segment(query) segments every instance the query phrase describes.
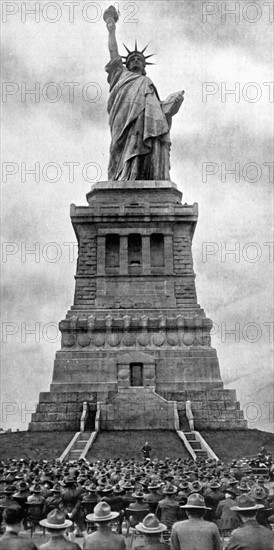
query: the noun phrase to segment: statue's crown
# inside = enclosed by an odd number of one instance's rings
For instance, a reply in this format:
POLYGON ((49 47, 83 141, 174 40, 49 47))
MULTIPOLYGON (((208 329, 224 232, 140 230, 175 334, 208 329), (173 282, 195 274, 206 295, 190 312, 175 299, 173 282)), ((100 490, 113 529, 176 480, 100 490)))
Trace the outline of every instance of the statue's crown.
POLYGON ((132 56, 138 54, 143 60, 145 65, 154 65, 154 63, 148 62, 146 60, 151 57, 155 55, 156 54, 152 54, 145 56, 144 53, 147 48, 149 44, 147 44, 143 50, 139 51, 138 48, 137 44, 137 40, 135 40, 135 49, 132 51, 129 50, 125 44, 123 44, 128 53, 128 55, 126 56, 122 56, 123 60, 123 63, 127 66, 132 56))

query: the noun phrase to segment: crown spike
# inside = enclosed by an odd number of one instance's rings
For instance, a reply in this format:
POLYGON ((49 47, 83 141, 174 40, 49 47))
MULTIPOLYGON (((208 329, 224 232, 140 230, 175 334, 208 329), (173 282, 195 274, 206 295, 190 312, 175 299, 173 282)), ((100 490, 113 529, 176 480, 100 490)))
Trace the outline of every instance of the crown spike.
POLYGON ((150 43, 150 41, 141 52, 143 54, 146 50, 150 43))
POLYGON ((147 62, 146 65, 157 65, 155 63, 147 62))
POLYGON ((124 43, 123 44, 129 55, 130 51, 124 43))
POLYGON ((135 52, 138 52, 137 39, 135 39, 135 52))
POLYGON ((151 54, 143 57, 145 57, 145 59, 147 59, 155 55, 156 54, 151 54))

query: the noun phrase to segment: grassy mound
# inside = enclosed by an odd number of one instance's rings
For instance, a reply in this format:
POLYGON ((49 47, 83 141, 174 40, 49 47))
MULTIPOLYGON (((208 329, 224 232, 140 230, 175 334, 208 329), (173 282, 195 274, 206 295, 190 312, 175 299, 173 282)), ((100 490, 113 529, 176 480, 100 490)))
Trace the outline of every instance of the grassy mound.
POLYGON ((18 458, 36 459, 43 459, 48 460, 59 457, 67 446, 74 434, 74 432, 31 432, 24 431, 20 432, 5 433, 0 435, 0 459, 5 460, 8 458, 18 458))
POLYGON ((222 431, 206 430, 200 432, 203 437, 214 451, 220 460, 229 460, 234 458, 251 457, 257 454, 260 450, 261 446, 265 447, 268 453, 274 454, 274 434, 254 429, 250 429, 248 430, 226 430, 222 431))
MULTIPOLYGON (((169 431, 147 430, 127 431, 100 432, 90 452, 87 456, 88 460, 116 457, 142 459, 141 448, 147 440, 152 448, 152 456, 162 459, 166 457, 175 458, 180 457, 188 459, 189 455, 175 432, 169 431)), ((9 458, 50 459, 59 457, 65 449, 75 432, 13 432, 0 435, 0 461, 9 458)), ((221 431, 205 430, 200 433, 222 461, 245 456, 250 457, 258 453, 263 444, 268 452, 274 454, 274 434, 258 430, 227 430, 221 431)))
POLYGON ((158 430, 141 430, 135 431, 131 430, 125 431, 100 432, 97 437, 91 449, 86 458, 91 461, 96 459, 101 460, 107 458, 117 457, 126 458, 133 458, 139 461, 143 459, 141 450, 147 440, 152 449, 151 458, 156 457, 163 460, 167 456, 174 459, 180 457, 189 459, 189 455, 183 444, 176 433, 172 431, 158 430))

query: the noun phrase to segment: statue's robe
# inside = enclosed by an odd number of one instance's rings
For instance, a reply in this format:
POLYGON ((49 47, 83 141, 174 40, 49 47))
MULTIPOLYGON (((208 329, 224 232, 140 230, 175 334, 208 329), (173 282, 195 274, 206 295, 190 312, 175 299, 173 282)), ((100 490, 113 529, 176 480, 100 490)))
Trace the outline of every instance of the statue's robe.
POLYGON ((111 136, 110 157, 108 171, 108 180, 150 180, 154 179, 163 180, 169 180, 169 163, 170 137, 169 133, 171 121, 166 116, 162 109, 162 105, 155 87, 151 80, 146 76, 131 72, 123 65, 121 57, 117 57, 106 65, 110 87, 110 94, 108 104, 109 122, 111 130, 111 136))

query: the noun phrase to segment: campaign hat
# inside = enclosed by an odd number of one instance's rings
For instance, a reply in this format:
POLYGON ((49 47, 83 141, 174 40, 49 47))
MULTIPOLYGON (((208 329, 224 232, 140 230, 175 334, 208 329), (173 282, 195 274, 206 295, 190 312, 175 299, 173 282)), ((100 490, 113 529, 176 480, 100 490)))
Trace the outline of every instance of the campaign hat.
POLYGON ((204 497, 198 493, 193 493, 191 494, 190 494, 185 505, 179 507, 182 507, 180 508, 193 509, 203 509, 208 510, 212 509, 206 506, 204 497))
POLYGON ((72 525, 72 521, 65 518, 65 516, 63 512, 62 512, 57 508, 53 510, 48 514, 46 519, 44 519, 39 522, 41 526, 50 529, 65 529, 71 526, 72 525))
POLYGON ((161 533, 167 529, 166 525, 160 522, 155 514, 149 513, 143 520, 143 521, 136 525, 135 529, 145 534, 152 534, 161 533))
POLYGON ((108 522, 118 517, 120 512, 112 511, 111 512, 111 508, 107 502, 103 501, 100 501, 94 508, 94 510, 92 514, 88 514, 86 517, 87 521, 96 522, 108 522))
POLYGON ((247 511, 258 510, 263 508, 265 507, 261 504, 257 504, 249 495, 245 494, 242 495, 241 494, 237 500, 237 505, 232 507, 231 510, 240 512, 243 511, 247 511))

